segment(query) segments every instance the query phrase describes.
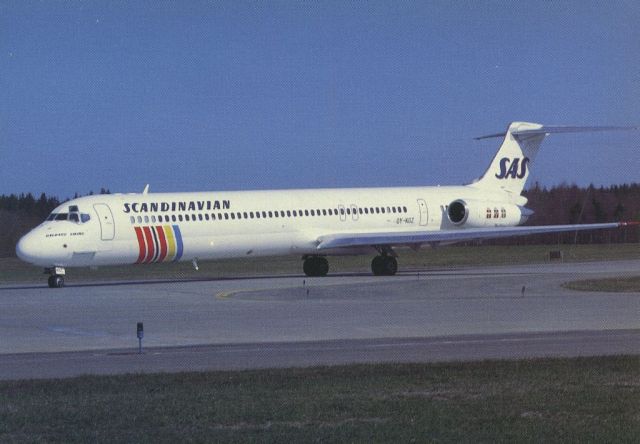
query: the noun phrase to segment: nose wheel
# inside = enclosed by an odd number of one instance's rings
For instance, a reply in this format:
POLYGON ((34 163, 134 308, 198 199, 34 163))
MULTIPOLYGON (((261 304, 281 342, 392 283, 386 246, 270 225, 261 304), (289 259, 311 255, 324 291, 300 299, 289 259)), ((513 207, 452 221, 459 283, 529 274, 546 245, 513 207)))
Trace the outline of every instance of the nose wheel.
POLYGON ((398 269, 398 264, 396 258, 391 256, 384 255, 380 255, 375 257, 372 261, 371 266, 372 271, 375 276, 391 276, 395 275, 398 269))
POLYGON ((48 278, 48 286, 51 288, 60 288, 64 286, 64 277, 62 276, 57 275, 53 275, 48 278))
POLYGON ((50 275, 48 279, 48 284, 49 288, 62 288, 64 285, 64 279, 65 271, 64 267, 55 266, 57 267, 45 268, 44 273, 50 275))

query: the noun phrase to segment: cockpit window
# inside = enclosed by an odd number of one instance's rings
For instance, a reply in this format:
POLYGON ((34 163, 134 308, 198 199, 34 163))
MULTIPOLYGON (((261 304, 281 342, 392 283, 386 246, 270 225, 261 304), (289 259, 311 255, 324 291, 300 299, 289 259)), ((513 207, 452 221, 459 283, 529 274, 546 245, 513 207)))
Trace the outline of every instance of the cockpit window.
POLYGON ((77 209, 77 206, 71 206, 68 208, 75 208, 76 210, 72 212, 68 213, 52 213, 47 217, 46 221, 69 221, 80 224, 88 222, 91 218, 89 214, 84 213, 80 213, 77 209))

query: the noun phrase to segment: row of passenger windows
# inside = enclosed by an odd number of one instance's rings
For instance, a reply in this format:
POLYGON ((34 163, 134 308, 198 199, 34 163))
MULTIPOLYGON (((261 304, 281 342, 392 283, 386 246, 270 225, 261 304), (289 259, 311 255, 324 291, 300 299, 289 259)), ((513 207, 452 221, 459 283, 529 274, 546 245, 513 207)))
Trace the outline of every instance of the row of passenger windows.
POLYGON ((152 223, 192 221, 251 219, 286 218, 295 217, 311 217, 339 215, 345 217, 348 215, 390 214, 408 213, 407 206, 393 206, 391 207, 375 207, 357 208, 357 207, 333 209, 291 210, 236 212, 193 214, 164 215, 138 216, 130 216, 130 223, 152 223))

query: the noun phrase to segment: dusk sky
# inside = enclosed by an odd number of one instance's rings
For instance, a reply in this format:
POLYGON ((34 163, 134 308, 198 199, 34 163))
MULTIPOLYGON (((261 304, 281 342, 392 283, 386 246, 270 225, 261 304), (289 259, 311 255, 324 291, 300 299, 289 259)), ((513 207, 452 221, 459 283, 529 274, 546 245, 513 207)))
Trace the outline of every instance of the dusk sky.
MULTIPOLYGON (((510 121, 519 120, 556 125, 640 125, 640 1, 498 2, 472 1, 361 2, 133 1, 1 1, 0 11, 0 194, 42 191, 62 198, 107 188, 114 192, 140 192, 148 182, 151 192, 248 189, 463 184, 482 174, 499 146, 498 139, 474 141, 473 137, 503 131, 510 121)), ((545 140, 530 179, 548 186, 563 183, 606 185, 640 181, 640 131, 554 135, 545 140)))

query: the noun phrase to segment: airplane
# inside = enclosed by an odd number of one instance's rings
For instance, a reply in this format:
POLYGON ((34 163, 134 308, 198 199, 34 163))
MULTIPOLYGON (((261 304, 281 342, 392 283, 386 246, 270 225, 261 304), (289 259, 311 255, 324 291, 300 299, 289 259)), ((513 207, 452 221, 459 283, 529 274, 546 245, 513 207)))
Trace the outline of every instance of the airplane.
POLYGON ((25 262, 44 267, 50 288, 63 287, 67 267, 93 267, 110 265, 192 261, 196 271, 200 260, 255 256, 298 255, 303 259, 303 271, 308 276, 326 276, 329 270, 328 255, 375 254, 370 267, 374 275, 395 275, 398 269, 397 252, 398 247, 420 248, 472 240, 583 230, 619 228, 627 223, 610 223, 545 226, 521 226, 533 213, 526 205, 527 199, 521 195, 541 143, 547 135, 556 133, 632 129, 627 127, 588 127, 548 126, 525 122, 512 122, 505 132, 477 138, 504 138, 484 175, 467 185, 455 186, 274 190, 165 193, 149 193, 148 184, 142 193, 92 195, 69 200, 53 210, 46 220, 21 238, 16 247, 17 256, 25 262))

